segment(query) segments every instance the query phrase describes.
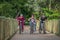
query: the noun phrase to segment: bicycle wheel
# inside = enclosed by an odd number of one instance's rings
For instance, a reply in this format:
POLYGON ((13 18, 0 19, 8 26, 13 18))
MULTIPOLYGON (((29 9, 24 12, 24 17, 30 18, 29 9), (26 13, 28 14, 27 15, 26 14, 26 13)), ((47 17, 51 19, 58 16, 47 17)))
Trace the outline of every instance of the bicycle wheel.
POLYGON ((22 24, 20 22, 19 33, 20 35, 22 31, 22 24))
POLYGON ((31 27, 30 34, 34 33, 33 32, 33 27, 31 27))

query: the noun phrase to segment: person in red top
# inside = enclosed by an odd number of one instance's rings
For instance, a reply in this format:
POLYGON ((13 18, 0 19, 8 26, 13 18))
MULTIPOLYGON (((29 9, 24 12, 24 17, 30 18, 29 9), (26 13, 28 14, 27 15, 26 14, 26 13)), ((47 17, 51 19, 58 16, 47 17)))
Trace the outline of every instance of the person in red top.
POLYGON ((22 33, 24 30, 24 25, 25 19, 23 15, 24 14, 20 14, 20 15, 21 16, 17 17, 19 28, 20 26, 20 22, 23 24, 21 25, 22 27, 22 33))

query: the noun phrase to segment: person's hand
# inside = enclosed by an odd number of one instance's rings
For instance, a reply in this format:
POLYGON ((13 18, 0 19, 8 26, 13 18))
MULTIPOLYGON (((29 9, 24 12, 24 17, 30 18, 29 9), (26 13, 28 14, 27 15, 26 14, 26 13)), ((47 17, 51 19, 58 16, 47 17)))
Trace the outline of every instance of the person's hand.
POLYGON ((30 18, 27 20, 30 21, 30 18))
POLYGON ((16 20, 17 20, 17 19, 16 18, 16 20))
POLYGON ((22 22, 21 20, 20 22, 22 22))
POLYGON ((48 22, 48 20, 45 21, 48 22))
POLYGON ((25 19, 24 22, 25 24, 25 19))

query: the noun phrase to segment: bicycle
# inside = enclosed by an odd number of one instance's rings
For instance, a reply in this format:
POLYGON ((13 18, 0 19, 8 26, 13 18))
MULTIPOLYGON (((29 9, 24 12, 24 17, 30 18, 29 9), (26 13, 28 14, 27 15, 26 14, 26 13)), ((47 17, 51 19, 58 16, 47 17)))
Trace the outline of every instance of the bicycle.
POLYGON ((19 32, 20 35, 22 32, 22 21, 20 21, 19 32))
POLYGON ((32 22, 30 29, 30 33, 31 35, 34 31, 34 24, 32 22))

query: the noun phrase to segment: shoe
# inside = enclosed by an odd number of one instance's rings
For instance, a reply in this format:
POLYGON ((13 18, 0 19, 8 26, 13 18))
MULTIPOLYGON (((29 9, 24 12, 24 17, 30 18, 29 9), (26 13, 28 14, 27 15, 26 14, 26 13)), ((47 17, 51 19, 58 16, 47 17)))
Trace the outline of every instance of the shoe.
POLYGON ((45 34, 46 34, 46 32, 42 33, 45 34))

